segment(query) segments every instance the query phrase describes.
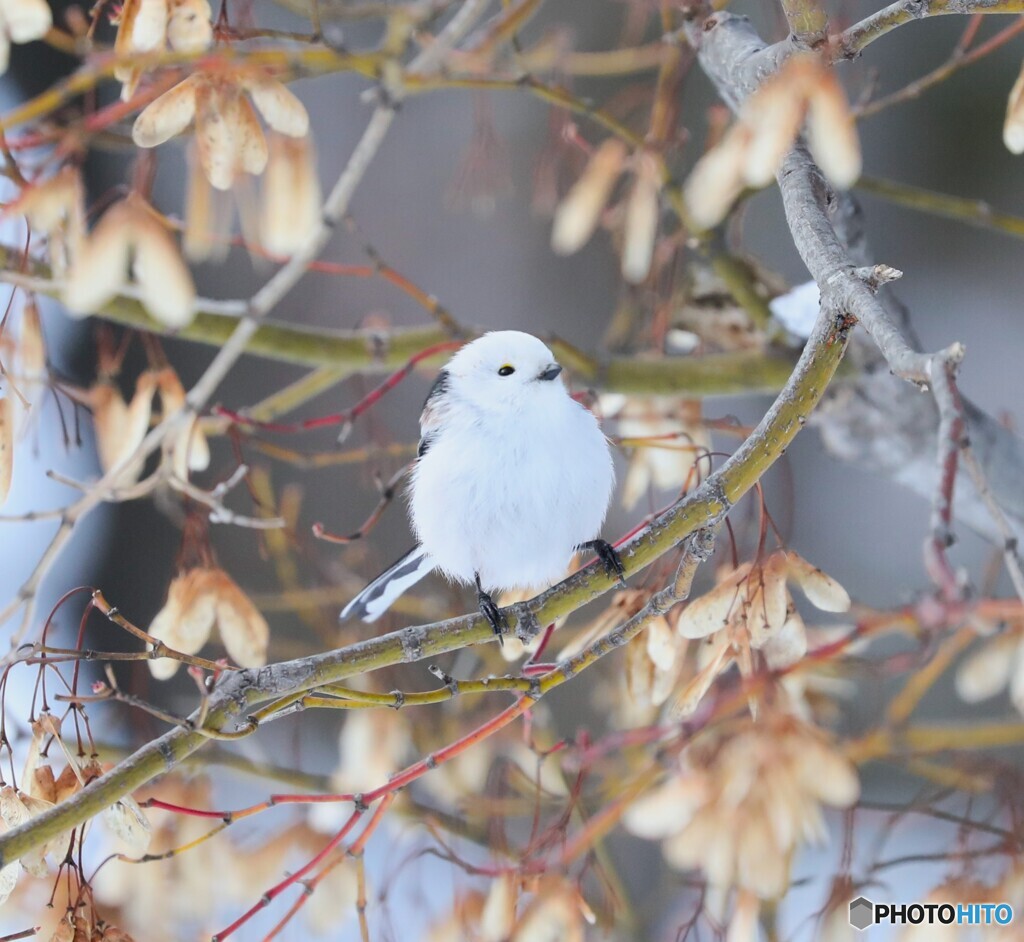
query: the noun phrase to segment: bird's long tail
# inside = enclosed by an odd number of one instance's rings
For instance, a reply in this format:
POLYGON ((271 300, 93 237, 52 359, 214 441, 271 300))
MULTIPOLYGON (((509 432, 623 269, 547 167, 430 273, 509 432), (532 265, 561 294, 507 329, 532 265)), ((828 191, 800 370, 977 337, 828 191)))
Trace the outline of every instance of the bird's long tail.
POLYGON ((348 603, 341 613, 340 619, 358 618, 365 622, 372 622, 378 619, 406 590, 419 581, 436 567, 433 561, 421 548, 416 547, 402 557, 373 581, 348 603))

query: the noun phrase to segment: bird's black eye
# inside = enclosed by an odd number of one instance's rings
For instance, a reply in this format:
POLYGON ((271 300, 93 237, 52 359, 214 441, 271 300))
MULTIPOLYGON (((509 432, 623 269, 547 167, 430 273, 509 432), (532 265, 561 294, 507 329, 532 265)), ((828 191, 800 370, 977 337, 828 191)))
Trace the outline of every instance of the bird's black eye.
POLYGON ((511 375, 515 372, 515 368, 512 365, 506 364, 499 368, 498 374, 503 377, 511 375))

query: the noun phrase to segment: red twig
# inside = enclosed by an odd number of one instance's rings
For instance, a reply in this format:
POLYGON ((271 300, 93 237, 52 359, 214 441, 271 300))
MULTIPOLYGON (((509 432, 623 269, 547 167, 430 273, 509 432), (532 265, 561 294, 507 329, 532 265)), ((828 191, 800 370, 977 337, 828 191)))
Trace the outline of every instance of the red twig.
POLYGON ((227 813, 211 810, 197 809, 168 802, 155 798, 150 798, 141 803, 141 807, 151 807, 183 815, 229 821, 237 817, 237 813, 227 813))
POLYGON ((346 837, 364 813, 363 809, 357 807, 343 826, 320 851, 302 867, 265 892, 258 902, 222 931, 212 936, 211 942, 222 942, 260 911, 268 906, 272 901, 289 887, 299 881, 307 874, 318 866, 346 837))
POLYGON ((324 427, 349 424, 373 407, 385 394, 394 388, 411 373, 417 364, 440 353, 457 349, 463 345, 464 341, 459 340, 444 342, 430 346, 412 356, 405 364, 387 378, 350 409, 334 414, 308 419, 298 423, 286 423, 264 422, 250 418, 241 413, 219 406, 214 407, 214 412, 241 425, 273 432, 292 433, 324 427))
POLYGON ((413 465, 407 464, 394 474, 388 482, 380 486, 380 499, 376 507, 363 524, 355 531, 348 535, 335 534, 327 530, 323 524, 319 522, 313 524, 312 529, 313 535, 318 539, 337 544, 348 544, 364 537, 374 528, 393 499, 397 488, 413 465))

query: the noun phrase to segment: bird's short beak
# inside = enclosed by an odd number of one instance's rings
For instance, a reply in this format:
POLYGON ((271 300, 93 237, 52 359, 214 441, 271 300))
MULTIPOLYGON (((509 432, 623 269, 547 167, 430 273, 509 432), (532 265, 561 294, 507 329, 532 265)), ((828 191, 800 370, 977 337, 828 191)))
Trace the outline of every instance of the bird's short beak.
POLYGON ((562 371, 562 366, 556 363, 553 363, 538 375, 538 379, 546 381, 554 380, 562 371))

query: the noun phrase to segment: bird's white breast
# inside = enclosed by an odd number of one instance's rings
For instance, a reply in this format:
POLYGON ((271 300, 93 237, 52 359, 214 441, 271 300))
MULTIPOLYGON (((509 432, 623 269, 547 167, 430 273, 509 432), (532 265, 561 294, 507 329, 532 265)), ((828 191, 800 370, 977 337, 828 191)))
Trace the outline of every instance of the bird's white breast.
POLYGON ((483 414, 456 406, 446 412, 444 428, 432 437, 428 451, 416 462, 411 493, 411 519, 420 543, 447 577, 470 584, 478 572, 485 590, 539 589, 558 581, 565 573, 577 545, 598 537, 615 479, 608 444, 593 415, 563 394, 533 406, 510 414, 483 414))

